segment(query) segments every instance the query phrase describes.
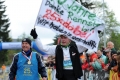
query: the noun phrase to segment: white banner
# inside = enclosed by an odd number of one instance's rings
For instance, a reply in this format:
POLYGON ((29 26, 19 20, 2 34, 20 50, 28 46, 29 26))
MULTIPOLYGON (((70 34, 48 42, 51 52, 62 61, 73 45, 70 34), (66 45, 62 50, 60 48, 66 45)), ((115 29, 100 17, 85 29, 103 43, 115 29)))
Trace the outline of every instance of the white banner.
POLYGON ((104 22, 97 17, 96 16, 96 15, 92 13, 87 9, 84 7, 79 3, 74 0, 43 0, 36 20, 35 26, 38 26, 48 28, 56 32, 56 33, 60 33, 64 34, 74 41, 85 47, 89 49, 94 49, 92 50, 96 51, 99 43, 98 30, 103 31, 104 27, 104 22))

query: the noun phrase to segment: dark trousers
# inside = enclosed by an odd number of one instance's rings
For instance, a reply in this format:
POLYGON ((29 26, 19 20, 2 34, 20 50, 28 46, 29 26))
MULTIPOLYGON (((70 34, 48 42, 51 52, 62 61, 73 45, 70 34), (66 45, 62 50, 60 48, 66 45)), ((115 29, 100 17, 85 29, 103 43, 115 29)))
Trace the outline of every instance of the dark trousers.
POLYGON ((73 71, 74 70, 64 70, 63 73, 63 77, 57 80, 77 80, 79 79, 75 78, 73 71))

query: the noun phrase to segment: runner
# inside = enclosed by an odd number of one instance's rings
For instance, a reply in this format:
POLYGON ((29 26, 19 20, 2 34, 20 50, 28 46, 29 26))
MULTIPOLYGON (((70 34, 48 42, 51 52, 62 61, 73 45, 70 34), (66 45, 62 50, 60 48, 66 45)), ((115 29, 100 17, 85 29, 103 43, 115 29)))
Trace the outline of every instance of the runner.
POLYGON ((34 52, 32 52, 31 45, 31 40, 27 38, 26 38, 22 40, 22 51, 15 55, 13 59, 13 61, 10 68, 9 79, 10 80, 14 80, 16 75, 16 80, 39 80, 40 78, 39 79, 39 74, 40 74, 43 80, 47 80, 47 74, 45 68, 42 63, 41 60, 40 56, 36 53, 34 52))
POLYGON ((73 43, 68 37, 63 34, 60 35, 60 41, 61 41, 60 45, 48 45, 46 46, 42 45, 41 41, 38 38, 38 36, 35 29, 32 29, 30 35, 31 33, 31 35, 35 40, 36 43, 39 49, 43 51, 48 54, 55 55, 56 69, 56 76, 58 79, 59 80, 76 80, 82 76, 83 76, 83 74, 80 61, 79 57, 79 53, 81 53, 86 50, 86 48, 78 44, 73 43))

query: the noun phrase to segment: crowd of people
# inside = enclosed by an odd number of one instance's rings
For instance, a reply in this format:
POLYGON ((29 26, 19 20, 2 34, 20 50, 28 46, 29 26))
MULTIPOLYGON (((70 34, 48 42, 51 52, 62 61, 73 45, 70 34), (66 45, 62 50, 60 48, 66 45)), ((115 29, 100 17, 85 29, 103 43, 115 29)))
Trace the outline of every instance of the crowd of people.
MULTIPOLYGON (((107 47, 105 48, 103 47, 95 52, 94 51, 87 53, 89 54, 85 53, 80 56, 80 57, 82 64, 82 69, 85 70, 91 71, 93 73, 97 71, 103 71, 105 73, 106 71, 109 75, 108 77, 103 79, 103 76, 102 79, 100 79, 100 80, 104 79, 102 80, 109 80, 110 75, 110 71, 113 71, 117 73, 118 74, 118 78, 119 78, 118 80, 119 80, 120 78, 120 70, 119 71, 120 67, 120 52, 115 50, 114 45, 114 43, 110 41, 107 43, 107 47)), ((101 75, 103 74, 99 74, 99 76, 101 75)))
MULTIPOLYGON (((38 48, 39 49, 43 51, 47 54, 50 55, 55 55, 53 56, 48 56, 46 63, 43 64, 43 61, 42 61, 40 56, 35 52, 32 51, 31 44, 31 40, 27 38, 23 39, 22 42, 22 48, 21 52, 20 52, 14 56, 13 61, 10 68, 9 79, 10 80, 15 80, 13 79, 20 80, 25 80, 23 79, 30 80, 39 80, 39 79, 41 75, 42 80, 79 80, 77 79, 84 80, 89 80, 85 78, 82 77, 85 75, 85 71, 87 71, 91 74, 93 74, 97 72, 95 71, 100 71, 100 75, 101 74, 105 72, 108 73, 109 76, 110 74, 110 71, 113 71, 118 74, 117 75, 118 80, 120 80, 120 52, 116 51, 114 47, 114 43, 110 41, 107 43, 107 47, 105 48, 103 47, 95 52, 96 51, 89 52, 89 49, 86 48, 70 40, 66 35, 62 34, 60 34, 60 44, 56 45, 43 45, 38 37, 38 36, 35 29, 32 29, 30 34, 35 40, 35 42, 38 48), (52 77, 50 76, 51 74, 52 76, 52 77)), ((98 79, 93 79, 93 76, 90 80, 109 80, 109 79, 110 76, 108 78, 98 77, 96 78, 98 79)), ((89 78, 91 77, 90 75, 89 78)), ((110 79, 113 80, 115 79, 110 79)))
MULTIPOLYGON (((99 72, 101 73, 97 75, 100 75, 96 78, 99 78, 101 74, 102 75, 104 76, 100 77, 102 78, 97 80, 109 80, 110 78, 110 71, 115 71, 113 72, 118 73, 118 78, 119 78, 118 80, 120 79, 120 51, 115 50, 114 45, 114 43, 110 41, 107 43, 107 47, 105 48, 103 47, 95 52, 91 50, 92 51, 87 50, 89 51, 84 51, 84 52, 80 54, 80 60, 82 68, 83 71, 87 71, 93 73, 93 74, 97 72, 99 72), (108 74, 105 78, 105 73, 108 74)), ((55 55, 54 57, 50 55, 50 57, 49 55, 46 63, 47 64, 45 64, 48 70, 51 69, 51 74, 49 76, 51 75, 51 79, 47 79, 50 80, 57 80, 53 77, 55 77, 55 75, 56 74, 52 73, 55 69, 55 55)), ((85 78, 83 79, 82 77, 81 80, 88 80, 85 78)), ((91 80, 96 80, 98 79, 94 79, 94 78, 91 80)))

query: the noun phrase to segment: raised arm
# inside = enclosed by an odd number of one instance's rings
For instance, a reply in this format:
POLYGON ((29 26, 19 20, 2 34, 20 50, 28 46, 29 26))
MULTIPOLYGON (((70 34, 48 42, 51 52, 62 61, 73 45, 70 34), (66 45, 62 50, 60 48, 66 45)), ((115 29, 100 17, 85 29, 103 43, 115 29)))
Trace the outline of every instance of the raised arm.
POLYGON ((30 34, 35 40, 35 42, 38 48, 44 52, 51 55, 55 55, 55 53, 56 45, 43 45, 40 39, 39 39, 35 29, 32 29, 30 34))
POLYGON ((55 55, 55 53, 56 45, 44 45, 42 44, 40 39, 36 38, 38 39, 35 39, 35 42, 38 48, 44 52, 51 55, 55 55))

